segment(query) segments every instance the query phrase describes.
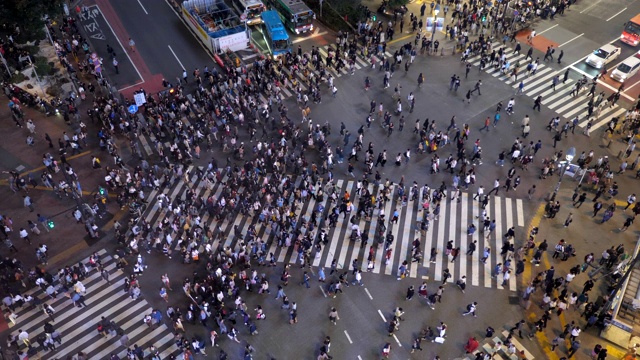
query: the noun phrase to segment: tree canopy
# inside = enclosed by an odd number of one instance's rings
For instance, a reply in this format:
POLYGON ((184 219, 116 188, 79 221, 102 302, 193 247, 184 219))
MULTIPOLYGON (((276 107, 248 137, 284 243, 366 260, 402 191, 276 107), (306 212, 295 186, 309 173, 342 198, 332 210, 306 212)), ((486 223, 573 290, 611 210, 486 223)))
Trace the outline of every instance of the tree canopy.
POLYGON ((0 22, 2 25, 0 31, 5 34, 10 34, 14 36, 14 41, 22 40, 29 41, 43 38, 44 16, 47 15, 52 18, 62 13, 64 0, 0 0, 0 22), (17 40, 15 29, 17 26, 20 30, 17 40))

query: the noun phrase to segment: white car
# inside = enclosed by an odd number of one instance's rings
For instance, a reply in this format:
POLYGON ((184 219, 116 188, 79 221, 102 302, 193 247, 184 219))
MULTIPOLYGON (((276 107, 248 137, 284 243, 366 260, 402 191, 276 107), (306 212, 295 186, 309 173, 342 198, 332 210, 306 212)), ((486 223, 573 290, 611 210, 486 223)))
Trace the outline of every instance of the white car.
POLYGON ((622 50, 618 47, 614 46, 610 44, 608 44, 601 47, 595 51, 586 58, 586 63, 591 66, 595 68, 600 69, 605 65, 616 59, 620 54, 622 50))

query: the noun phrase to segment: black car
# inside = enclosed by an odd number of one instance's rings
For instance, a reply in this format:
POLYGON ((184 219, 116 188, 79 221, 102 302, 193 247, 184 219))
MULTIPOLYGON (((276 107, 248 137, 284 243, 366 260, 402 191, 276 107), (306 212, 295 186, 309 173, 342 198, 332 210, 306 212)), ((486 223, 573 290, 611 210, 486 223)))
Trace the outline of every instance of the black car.
POLYGON ((379 8, 378 8, 377 12, 383 14, 390 16, 394 16, 396 14, 401 17, 405 15, 408 11, 407 7, 403 5, 399 6, 389 6, 388 1, 383 1, 379 8))

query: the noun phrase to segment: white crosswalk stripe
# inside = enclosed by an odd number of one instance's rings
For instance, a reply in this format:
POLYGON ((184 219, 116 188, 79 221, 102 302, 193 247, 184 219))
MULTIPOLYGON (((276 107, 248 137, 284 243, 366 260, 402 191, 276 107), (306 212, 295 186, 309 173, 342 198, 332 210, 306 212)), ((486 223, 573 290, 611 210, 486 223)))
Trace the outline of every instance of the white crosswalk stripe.
MULTIPOLYGON (((16 323, 8 323, 15 336, 18 329, 26 331, 33 346, 38 347, 36 339, 40 336, 44 336, 43 325, 48 320, 61 335, 62 344, 56 343, 56 350, 46 351, 40 348, 39 357, 46 360, 55 358, 62 359, 82 351, 91 359, 106 359, 112 354, 117 354, 121 358, 126 357, 126 349, 119 344, 119 336, 114 333, 105 339, 96 330, 101 315, 114 322, 129 337, 131 346, 135 344, 146 350, 145 356, 149 355, 148 348, 154 345, 161 354, 161 358, 167 358, 172 355, 177 356, 182 351, 174 344, 172 331, 164 324, 151 329, 143 322, 143 316, 152 312, 150 304, 143 297, 133 300, 124 290, 125 274, 116 268, 115 260, 103 249, 98 251, 103 266, 110 273, 109 282, 104 281, 99 271, 93 270, 81 281, 86 288, 85 301, 86 307, 79 308, 75 306, 69 297, 65 296, 60 284, 56 281, 59 293, 55 299, 50 298, 41 288, 37 287, 26 292, 23 296, 30 295, 53 307, 55 321, 51 321, 39 306, 26 305, 16 311, 17 316, 16 323)), ((88 264, 88 258, 81 261, 88 264)))
MULTIPOLYGON (((490 218, 496 221, 496 232, 487 238, 482 232, 483 224, 478 215, 482 213, 478 201, 474 201, 472 195, 463 192, 460 202, 442 199, 438 220, 431 220, 429 229, 424 233, 419 230, 423 214, 421 201, 411 201, 403 206, 397 186, 392 186, 392 200, 383 204, 386 222, 392 218, 395 210, 400 214, 397 225, 386 224, 387 229, 379 242, 375 235, 377 222, 381 215, 377 206, 369 220, 364 217, 356 219, 362 233, 367 234, 368 244, 350 240, 352 223, 341 213, 334 228, 325 227, 328 243, 319 250, 310 249, 310 262, 314 267, 321 266, 329 269, 333 261, 337 259, 338 269, 351 270, 351 265, 357 258, 360 270, 366 271, 369 256, 376 261, 372 273, 397 276, 399 266, 405 261, 409 263, 407 275, 411 278, 441 280, 443 269, 448 268, 453 276, 449 281, 453 282, 463 275, 467 276, 470 285, 501 288, 499 279, 491 278, 491 269, 501 262, 500 250, 503 245, 503 234, 509 227, 514 226, 521 231, 524 226, 523 200, 500 196, 491 197, 487 208, 490 218), (453 239, 455 247, 460 247, 461 252, 457 260, 450 262, 445 254, 446 243, 453 239), (420 240, 423 259, 412 263, 412 243, 416 238, 420 240), (387 264, 383 241, 387 232, 391 232, 395 239, 391 245, 391 255, 387 264), (491 247, 491 256, 485 265, 480 260, 486 246, 491 247), (466 256, 468 245, 473 239, 478 241, 475 253, 466 256), (434 264, 429 261, 432 246, 436 247, 439 253, 434 264), (472 237, 467 236, 466 229, 472 222, 478 230, 472 237)), ((221 220, 214 216, 209 216, 204 208, 200 225, 214 230, 219 226, 223 233, 214 237, 212 249, 217 249, 220 244, 217 239, 227 239, 221 245, 235 249, 240 240, 235 234, 235 226, 245 235, 252 224, 255 228, 256 236, 265 242, 266 255, 272 252, 279 263, 300 264, 303 245, 280 246, 271 229, 271 224, 263 224, 257 215, 249 216, 229 209, 230 215, 221 220)), ((310 224, 313 213, 317 211, 317 219, 325 218, 337 204, 329 200, 329 193, 321 199, 307 199, 298 204, 295 214, 297 225, 302 235, 309 231, 314 245, 319 231, 315 225, 313 229, 300 227, 302 223, 310 224)), ((211 194, 213 202, 218 202, 222 194, 224 179, 208 190, 204 185, 204 180, 192 176, 192 181, 187 185, 181 180, 167 188, 159 190, 173 199, 184 200, 187 189, 194 189, 197 198, 206 200, 211 194)), ((166 216, 174 216, 159 209, 156 197, 151 197, 144 218, 155 229, 166 216)), ((336 180, 338 199, 347 191, 351 194, 354 205, 358 205, 358 198, 355 194, 356 182, 352 180, 336 180)), ((515 263, 511 263, 512 275, 507 288, 516 291, 515 263)), ((171 251, 179 251, 178 241, 174 240, 170 245, 171 251)), ((172 238, 180 239, 184 230, 179 228, 172 238)), ((374 196, 381 190, 370 185, 370 190, 374 196)), ((205 244, 200 243, 199 248, 202 253, 205 244)), ((300 178, 293 182, 299 187, 300 178)), ((292 194, 289 202, 294 202, 292 194)), ((238 192, 246 191, 241 188, 238 192)))
MULTIPOLYGON (((540 63, 535 74, 527 76, 526 71, 526 66, 532 59, 525 60, 526 54, 515 54, 512 49, 507 48, 507 59, 511 64, 510 70, 519 62, 520 70, 516 81, 510 76, 510 72, 505 75, 487 63, 484 71, 512 86, 515 90, 519 87, 520 81, 524 81, 524 94, 532 98, 542 95, 542 104, 554 110, 568 122, 579 115, 579 128, 585 128, 588 122, 587 114, 588 104, 590 97, 588 96, 590 85, 585 86, 575 98, 570 95, 576 81, 570 78, 564 83, 562 83, 564 71, 550 67, 544 62, 540 63), (551 86, 553 77, 557 75, 561 79, 560 83, 556 85, 555 92, 551 86)), ((621 117, 627 111, 617 104, 612 107, 605 106, 605 98, 600 116, 596 118, 596 109, 594 108, 593 120, 591 131, 594 131, 605 125, 614 117, 621 117)), ((474 66, 480 66, 480 56, 476 55, 467 60, 474 66)), ((502 46, 501 42, 495 42, 491 45, 496 50, 502 46)), ((516 107, 520 106, 516 101, 516 107)))

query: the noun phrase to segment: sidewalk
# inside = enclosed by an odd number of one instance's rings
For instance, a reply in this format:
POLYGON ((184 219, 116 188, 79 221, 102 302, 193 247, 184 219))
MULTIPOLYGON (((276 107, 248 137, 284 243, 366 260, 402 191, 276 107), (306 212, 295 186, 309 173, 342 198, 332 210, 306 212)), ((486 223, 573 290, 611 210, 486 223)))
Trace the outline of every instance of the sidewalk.
MULTIPOLYGON (((536 245, 546 239, 550 247, 543 256, 540 266, 534 266, 527 260, 525 270, 520 280, 523 290, 538 273, 555 266, 555 277, 564 277, 572 267, 583 264, 584 255, 593 252, 597 262, 606 248, 623 244, 627 253, 632 252, 636 244, 637 237, 632 228, 623 233, 619 229, 625 219, 619 201, 614 217, 608 222, 601 225, 602 211, 593 219, 592 194, 580 208, 575 208, 572 204, 571 199, 575 185, 571 179, 564 179, 557 199, 563 205, 555 219, 544 218, 544 204, 542 204, 531 221, 529 229, 536 226, 540 228, 536 240, 536 245), (561 238, 576 247, 576 256, 564 261, 552 258, 554 247, 561 238), (573 213, 573 223, 567 228, 562 226, 569 212, 573 213)), ((551 341, 563 331, 565 325, 573 321, 584 330, 587 321, 580 316, 581 310, 569 309, 558 316, 554 312, 545 331, 536 333, 536 337, 548 359, 558 359, 566 354, 570 345, 568 337, 565 344, 561 343, 555 351, 551 351, 551 341)), ((608 358, 621 359, 627 351, 599 337, 599 330, 593 327, 581 333, 579 338, 582 344, 576 359, 587 358, 597 343, 608 349, 608 358)), ((543 312, 540 307, 543 292, 538 289, 531 297, 531 307, 525 311, 527 321, 533 329, 533 322, 538 319, 543 312)), ((589 279, 588 273, 591 269, 576 276, 568 287, 568 293, 581 292, 584 282, 589 279)), ((595 302, 608 285, 600 277, 589 297, 589 301, 595 302)), ((603 203, 610 203, 615 200, 604 197, 603 203)))

